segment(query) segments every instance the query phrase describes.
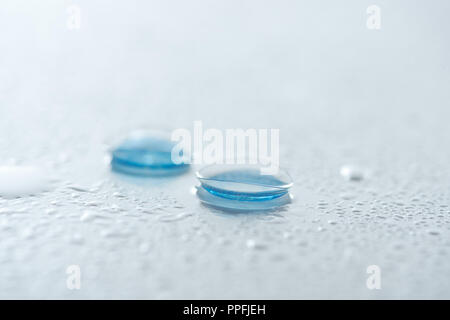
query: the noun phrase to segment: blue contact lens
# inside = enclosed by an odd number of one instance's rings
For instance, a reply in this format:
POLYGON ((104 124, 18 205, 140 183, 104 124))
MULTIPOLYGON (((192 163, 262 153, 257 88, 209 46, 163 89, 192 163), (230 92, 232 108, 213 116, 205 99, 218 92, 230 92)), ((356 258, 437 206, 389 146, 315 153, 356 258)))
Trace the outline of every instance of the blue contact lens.
POLYGON ((288 191, 292 184, 292 180, 288 174, 283 170, 279 169, 277 174, 262 174, 260 165, 213 165, 204 168, 197 173, 197 177, 201 184, 197 190, 197 194, 201 201, 214 206, 231 209, 253 210, 270 209, 289 203, 291 198, 288 191))
POLYGON ((112 150, 111 166, 112 170, 128 174, 150 176, 162 176, 182 173, 188 169, 188 164, 176 164, 172 161, 171 152, 176 143, 170 140, 168 135, 160 132, 142 130, 132 132, 116 149, 112 150))

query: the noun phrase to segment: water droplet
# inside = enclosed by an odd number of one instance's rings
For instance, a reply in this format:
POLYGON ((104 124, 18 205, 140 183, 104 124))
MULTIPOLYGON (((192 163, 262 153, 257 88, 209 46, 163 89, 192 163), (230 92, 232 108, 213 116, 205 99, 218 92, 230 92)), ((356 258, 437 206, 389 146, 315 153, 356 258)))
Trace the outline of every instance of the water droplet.
POLYGON ((89 188, 77 185, 71 185, 73 186, 68 186, 68 188, 74 190, 74 191, 83 192, 89 192, 89 188))
POLYGON ((292 180, 288 174, 281 169, 277 175, 266 175, 261 173, 261 167, 256 165, 210 165, 197 172, 197 177, 201 183, 203 188, 214 195, 229 199, 235 200, 250 201, 255 200, 259 201, 264 200, 270 200, 281 196, 287 193, 292 184, 292 180))
POLYGON ((118 192, 114 192, 112 195, 115 197, 120 198, 125 198, 126 196, 118 192))
POLYGON ((353 194, 347 193, 343 193, 339 196, 344 200, 351 200, 355 198, 355 195, 353 194))
POLYGON ((353 181, 358 181, 363 180, 364 176, 364 172, 361 168, 354 166, 346 166, 348 165, 341 167, 340 172, 340 173, 345 179, 353 181))
POLYGON ((159 221, 164 222, 170 222, 179 221, 191 216, 192 216, 192 213, 188 212, 183 212, 178 214, 172 215, 172 214, 160 216, 159 219, 159 221))
POLYGON ((45 211, 46 214, 51 215, 55 214, 57 211, 55 209, 51 208, 47 209, 45 211))
POLYGON ((172 161, 172 149, 176 146, 176 142, 172 141, 168 133, 144 130, 137 130, 130 133, 128 137, 115 149, 112 152, 111 168, 115 171, 133 175, 156 176, 177 174, 185 172, 190 166, 183 163, 177 164, 172 161))
POLYGON ((82 244, 84 243, 84 239, 82 235, 77 233, 75 235, 74 233, 70 239, 70 242, 74 244, 82 244))
POLYGON ((109 210, 113 212, 116 212, 123 211, 122 207, 121 209, 117 204, 113 204, 111 205, 109 210))
POLYGON ((33 237, 34 235, 34 229, 32 227, 28 227, 24 229, 23 229, 21 234, 24 239, 29 239, 33 237))
POLYGON ((283 238, 286 239, 291 239, 292 238, 292 234, 288 232, 284 232, 283 234, 283 238))
POLYGON ((140 244, 138 249, 140 253, 147 253, 149 251, 150 247, 148 243, 145 242, 140 244))
POLYGON ((105 216, 95 211, 87 210, 85 210, 80 217, 80 221, 85 222, 91 221, 96 219, 99 218, 105 218, 105 216))
POLYGON ((218 208, 234 210, 266 210, 280 207, 291 202, 291 197, 288 191, 292 184, 292 180, 286 172, 280 169, 277 175, 268 175, 262 174, 261 166, 257 165, 210 165, 197 172, 197 177, 202 185, 197 188, 197 194, 200 200, 207 204, 218 208))
POLYGON ((50 181, 46 174, 39 168, 31 166, 0 166, 0 197, 11 198, 32 195, 49 190, 50 186, 50 181))
POLYGON ((124 237, 128 237, 130 234, 131 233, 126 230, 122 230, 124 229, 118 230, 110 229, 106 229, 101 231, 101 236, 109 238, 115 238, 124 237))
POLYGON ((4 218, 0 220, 0 230, 4 231, 13 228, 9 225, 9 221, 5 218, 4 218))

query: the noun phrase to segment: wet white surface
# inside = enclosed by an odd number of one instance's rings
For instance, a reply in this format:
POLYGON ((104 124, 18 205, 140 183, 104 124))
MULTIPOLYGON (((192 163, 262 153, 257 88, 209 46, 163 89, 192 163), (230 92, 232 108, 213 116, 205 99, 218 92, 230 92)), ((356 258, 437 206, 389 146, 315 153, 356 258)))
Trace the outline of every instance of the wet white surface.
POLYGON ((131 1, 48 1, 44 3, 14 0, 0 3, 0 165, 33 165, 52 174, 52 190, 33 196, 0 200, 0 298, 331 298, 450 298, 450 214, 449 41, 449 2, 376 1, 382 10, 381 31, 367 30, 365 9, 374 2, 347 1, 345 6, 334 1, 303 4, 299 1, 131 1), (194 169, 181 177, 166 179, 135 179, 110 173, 106 151, 117 138, 135 127, 166 128, 192 127, 193 120, 201 120, 206 128, 280 128, 281 164, 294 178, 294 202, 285 210, 268 214, 228 214, 202 206, 191 191, 195 184, 194 169), (66 289, 66 267, 79 264, 81 271, 81 290, 66 289), (381 270, 381 290, 368 290, 366 284, 368 265, 378 265, 381 270), (73 3, 81 7, 81 29, 67 29, 67 7, 73 3), (348 179, 339 172, 344 165, 364 172, 363 179, 348 179))

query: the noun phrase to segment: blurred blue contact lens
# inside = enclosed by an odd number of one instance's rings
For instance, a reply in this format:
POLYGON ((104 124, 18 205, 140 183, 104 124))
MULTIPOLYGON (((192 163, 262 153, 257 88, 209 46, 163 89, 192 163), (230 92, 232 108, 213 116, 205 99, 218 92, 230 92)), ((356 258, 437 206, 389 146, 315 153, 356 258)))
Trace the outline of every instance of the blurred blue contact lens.
POLYGON ((197 190, 197 194, 201 201, 213 206, 231 209, 251 210, 272 209, 283 205, 289 203, 291 198, 288 191, 292 184, 292 180, 286 172, 280 169, 277 174, 273 175, 262 174, 259 165, 213 165, 204 168, 197 173, 197 177, 201 184, 197 190))
POLYGON ((171 158, 171 152, 176 143, 170 140, 165 134, 157 132, 140 130, 132 132, 119 146, 112 151, 111 167, 115 171, 129 174, 147 176, 162 176, 182 173, 188 169, 189 164, 175 164, 171 158))

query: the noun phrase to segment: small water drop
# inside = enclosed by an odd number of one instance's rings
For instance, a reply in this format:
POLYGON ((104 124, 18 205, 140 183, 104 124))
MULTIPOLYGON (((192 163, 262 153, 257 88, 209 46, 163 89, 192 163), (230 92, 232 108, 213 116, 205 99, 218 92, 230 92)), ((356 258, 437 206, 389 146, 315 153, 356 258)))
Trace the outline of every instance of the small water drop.
POLYGON ((122 207, 121 209, 117 204, 112 204, 110 207, 110 211, 115 212, 123 211, 122 207))
POLYGON ((150 247, 148 243, 145 242, 140 244, 138 249, 140 253, 147 253, 149 251, 150 247))
MULTIPOLYGON (((127 174, 146 176, 164 176, 183 173, 189 169, 189 164, 184 162, 177 163, 172 160, 172 150, 176 143, 170 139, 170 134, 166 132, 162 132, 143 130, 137 130, 130 133, 128 137, 119 145, 115 149, 111 151, 111 168, 115 171, 127 174)), ((181 157, 188 159, 187 150, 179 150, 184 155, 181 157)))
POLYGON ((33 237, 34 235, 34 229, 32 227, 28 227, 24 229, 23 229, 21 234, 24 239, 29 239, 33 237))
POLYGON ((101 205, 101 203, 97 201, 88 201, 90 202, 86 202, 85 205, 88 206, 93 207, 97 207, 101 205))
POLYGON ((84 243, 84 239, 82 235, 77 233, 75 235, 74 233, 70 239, 70 242, 74 244, 78 244, 79 245, 84 243))
POLYGON ((283 234, 283 238, 286 239, 291 239, 292 238, 292 234, 288 232, 284 232, 283 234))
POLYGON ((125 198, 125 195, 122 194, 118 192, 114 192, 112 195, 115 197, 120 198, 125 198))

